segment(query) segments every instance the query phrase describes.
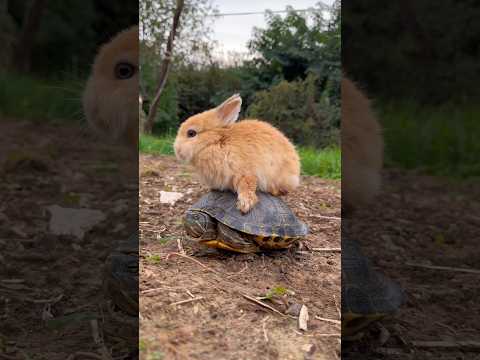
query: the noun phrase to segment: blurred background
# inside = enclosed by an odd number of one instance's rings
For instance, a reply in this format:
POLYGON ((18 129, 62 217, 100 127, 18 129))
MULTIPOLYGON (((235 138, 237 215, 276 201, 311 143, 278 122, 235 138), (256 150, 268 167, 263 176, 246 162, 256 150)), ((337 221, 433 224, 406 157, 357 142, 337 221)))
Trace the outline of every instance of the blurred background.
MULTIPOLYGON (((340 2, 307 0, 297 1, 237 2, 218 0, 189 0, 184 3, 172 52, 173 56, 170 69, 151 128, 146 130, 140 141, 140 151, 173 154, 171 144, 179 124, 190 116, 216 106, 234 93, 240 93, 243 99, 242 117, 258 118, 270 122, 282 130, 301 150, 304 173, 333 178, 340 178, 339 126, 340 122, 340 76, 341 72, 340 55, 340 2)), ((141 83, 142 108, 146 119, 155 96, 166 51, 166 44, 172 25, 177 2, 172 0, 140 1, 141 83)))
POLYGON ((0 116, 8 116, 67 121, 78 121, 83 119, 81 104, 81 94, 98 46, 108 40, 119 31, 138 21, 138 3, 134 1, 120 2, 104 0, 68 1, 54 0, 46 1, 42 0, 18 1, 0 0, 0 41, 2 48, 0 59, 0 116))
MULTIPOLYGON (((0 0, 0 293, 0 358, 19 359, 45 359, 60 360, 77 357, 79 352, 88 352, 87 357, 98 358, 102 356, 124 358, 138 347, 138 324, 133 317, 128 326, 114 321, 110 314, 112 296, 104 291, 106 260, 122 239, 126 239, 138 226, 138 169, 136 160, 124 149, 93 133, 85 122, 82 107, 82 93, 99 45, 108 41, 118 32, 138 22, 138 1, 76 0, 0 0)), ((133 103, 136 114, 136 94, 133 103)))
POLYGON ((480 55, 479 26, 475 19, 480 15, 480 4, 476 2, 459 2, 444 0, 433 3, 425 1, 384 2, 373 0, 358 2, 349 2, 345 9, 342 24, 343 45, 342 50, 342 65, 350 76, 359 83, 375 101, 386 139, 386 165, 399 165, 407 169, 420 168, 436 175, 479 176, 478 157, 480 145, 476 137, 478 126, 480 89, 477 84, 480 74, 480 55), (375 9, 375 16, 372 15, 371 9, 375 9))
POLYGON ((479 332, 479 288, 471 286, 479 269, 480 188, 479 184, 480 168, 480 109, 479 105, 480 57, 479 25, 480 5, 477 1, 419 1, 407 0, 395 1, 367 0, 363 1, 344 1, 342 5, 342 65, 346 71, 370 97, 382 127, 385 141, 385 166, 381 193, 375 201, 359 211, 348 225, 349 234, 360 243, 376 268, 401 285, 405 292, 406 300, 395 315, 365 331, 361 340, 356 342, 342 341, 342 359, 412 358, 427 359, 478 358, 478 350, 467 347, 461 340, 474 340, 479 332))

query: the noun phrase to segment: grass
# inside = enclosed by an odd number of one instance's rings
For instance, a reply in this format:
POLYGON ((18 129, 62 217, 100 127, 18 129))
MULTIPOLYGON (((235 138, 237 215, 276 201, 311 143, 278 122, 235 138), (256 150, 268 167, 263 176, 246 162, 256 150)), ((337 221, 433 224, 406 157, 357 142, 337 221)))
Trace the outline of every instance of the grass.
POLYGON ((147 135, 143 135, 140 137, 139 146, 140 152, 148 154, 174 155, 173 142, 174 138, 170 136, 166 137, 158 137, 147 135))
POLYGON ((63 80, 41 79, 23 75, 6 73, 0 73, 0 115, 4 117, 20 118, 36 121, 77 121, 83 118, 83 114, 81 101, 83 85, 84 80, 63 80))
MULTIPOLYGON (((300 146, 299 150, 302 166, 302 173, 305 175, 311 175, 331 179, 341 179, 341 152, 339 148, 329 148, 320 150, 311 148, 301 148, 300 146)), ((139 147, 141 153, 153 154, 174 155, 173 145, 174 137, 172 136, 156 137, 155 136, 141 135, 139 147)))
POLYGON ((480 144, 478 137, 480 133, 480 109, 479 105, 467 106, 457 106, 450 104, 433 107, 422 107, 412 102, 397 102, 378 106, 378 114, 384 130, 385 144, 385 158, 386 166, 398 167, 408 169, 416 169, 428 174, 462 178, 480 176, 480 166, 479 162, 480 144))

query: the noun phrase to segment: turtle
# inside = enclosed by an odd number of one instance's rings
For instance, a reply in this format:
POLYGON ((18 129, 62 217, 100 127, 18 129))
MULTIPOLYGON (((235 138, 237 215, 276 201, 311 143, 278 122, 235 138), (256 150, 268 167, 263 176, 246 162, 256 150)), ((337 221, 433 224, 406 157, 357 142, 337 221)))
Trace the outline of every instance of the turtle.
POLYGON ((378 272, 373 269, 369 261, 362 252, 358 243, 342 233, 341 247, 342 251, 341 278, 342 335, 347 336, 353 336, 372 323, 396 312, 403 303, 405 299, 405 295, 402 289, 397 283, 378 272))
POLYGON ((139 308, 138 303, 138 295, 139 267, 138 263, 139 259, 138 251, 139 237, 137 231, 127 239, 120 241, 112 253, 107 258, 105 262, 103 284, 105 293, 115 306, 129 316, 137 316, 139 308))
POLYGON ((202 197, 187 210, 184 219, 184 227, 188 235, 200 243, 209 247, 240 253, 253 253, 265 250, 285 249, 290 247, 296 242, 308 234, 308 228, 306 224, 298 219, 283 200, 268 193, 258 191, 257 195, 259 200, 255 207, 245 214, 239 211, 236 205, 237 197, 235 193, 228 191, 213 190, 202 197))

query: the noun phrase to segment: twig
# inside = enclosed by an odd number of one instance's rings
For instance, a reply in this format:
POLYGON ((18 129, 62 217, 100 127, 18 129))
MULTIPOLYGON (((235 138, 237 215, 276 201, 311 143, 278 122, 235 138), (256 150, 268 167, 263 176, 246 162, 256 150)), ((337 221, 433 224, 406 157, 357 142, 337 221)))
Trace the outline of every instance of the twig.
POLYGON ((475 269, 461 268, 445 266, 439 266, 422 264, 414 263, 406 263, 408 266, 424 268, 435 270, 443 270, 457 272, 462 272, 469 273, 480 274, 480 270, 475 269))
POLYGON ((317 252, 341 252, 341 248, 313 248, 310 250, 317 252))
POLYGON ((179 256, 190 260, 196 263, 205 269, 212 272, 217 274, 219 275, 221 274, 217 271, 208 267, 199 261, 187 255, 186 255, 179 253, 169 253, 166 258, 166 260, 168 260, 170 256, 175 255, 175 256, 179 256))
POLYGON ((327 219, 332 220, 341 220, 341 217, 323 216, 325 215, 311 215, 311 216, 319 218, 327 219))
POLYGON ((99 345, 103 343, 102 339, 100 335, 98 327, 98 323, 96 319, 92 320, 90 320, 90 323, 92 331, 92 336, 95 343, 95 344, 99 345))
POLYGON ((268 336, 266 329, 266 322, 268 321, 269 317, 268 315, 262 322, 263 324, 262 323, 263 332, 265 340, 268 344, 269 341, 268 336))
POLYGON ((139 293, 143 295, 146 294, 148 294, 154 292, 156 292, 160 290, 164 290, 175 291, 176 289, 169 287, 157 287, 159 288, 155 288, 143 290, 139 293))
POLYGON ((17 357, 11 356, 1 353, 0 354, 0 359, 5 360, 20 360, 17 357))
POLYGON ((333 297, 334 302, 339 318, 341 318, 341 312, 340 308, 336 299, 336 297, 334 294, 333 297))
POLYGON ((74 360, 78 357, 86 357, 99 360, 103 360, 103 357, 94 353, 88 352, 76 352, 68 357, 67 360, 74 360))
POLYGON ((412 345, 416 347, 425 348, 432 348, 453 349, 461 348, 463 349, 480 350, 480 341, 412 341, 412 345))
POLYGON ((188 293, 187 294, 192 298, 195 298, 195 296, 187 289, 184 290, 188 293))
POLYGON ((315 316, 316 319, 327 322, 335 324, 341 324, 341 321, 332 319, 324 318, 319 316, 315 316))
POLYGON ((185 251, 184 249, 180 238, 178 238, 177 241, 177 245, 179 252, 180 253, 185 255, 185 251))
POLYGON ((33 303, 44 304, 48 303, 53 304, 54 304, 58 302, 63 298, 63 294, 61 294, 57 296, 57 297, 49 299, 37 299, 25 298, 25 300, 33 303))
POLYGON ((242 296, 251 301, 263 307, 267 308, 272 311, 282 316, 283 317, 285 317, 285 315, 276 309, 269 305, 262 302, 258 300, 253 297, 249 296, 245 294, 241 294, 242 296))
POLYGON ((324 333, 317 333, 319 334, 315 334, 311 335, 314 337, 316 336, 323 337, 339 337, 342 335, 339 333, 332 334, 324 333))
POLYGON ((196 298, 188 299, 180 301, 173 303, 170 304, 171 306, 180 305, 204 299, 203 297, 198 297, 196 298))

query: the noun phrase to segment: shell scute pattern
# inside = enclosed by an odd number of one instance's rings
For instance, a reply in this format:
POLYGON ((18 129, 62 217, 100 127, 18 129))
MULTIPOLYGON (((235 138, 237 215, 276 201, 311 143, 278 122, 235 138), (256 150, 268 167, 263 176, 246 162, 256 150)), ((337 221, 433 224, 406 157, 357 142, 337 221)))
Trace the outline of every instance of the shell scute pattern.
MULTIPOLYGON (((260 192, 256 192, 260 202, 246 214, 242 214, 236 207, 237 196, 231 192, 211 191, 192 206, 192 209, 200 210, 207 213, 219 221, 231 228, 251 235, 267 237, 281 237, 279 238, 291 237, 298 238, 307 235, 308 231, 308 227, 296 217, 287 205, 279 198, 260 192)), ((274 240, 268 243, 274 243, 274 240)))

